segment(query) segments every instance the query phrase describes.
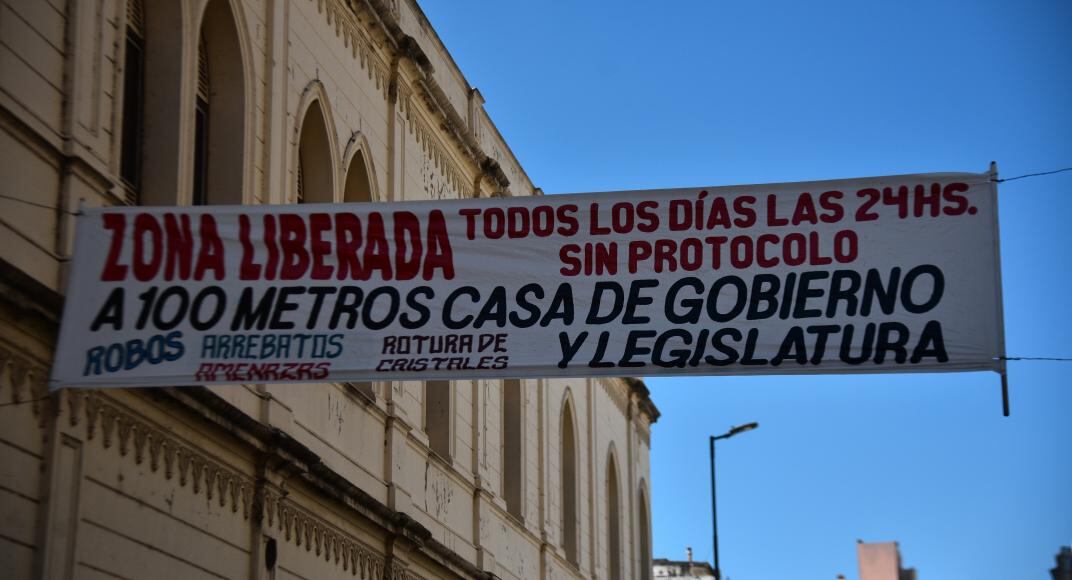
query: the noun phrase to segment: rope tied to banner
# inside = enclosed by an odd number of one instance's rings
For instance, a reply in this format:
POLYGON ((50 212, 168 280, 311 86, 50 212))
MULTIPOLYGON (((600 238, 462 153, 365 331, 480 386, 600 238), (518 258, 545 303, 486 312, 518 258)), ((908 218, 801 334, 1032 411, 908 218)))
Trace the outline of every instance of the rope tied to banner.
MULTIPOLYGON (((82 215, 82 211, 72 211, 59 207, 20 198, 5 194, 0 193, 0 198, 44 209, 48 209, 57 210, 69 215, 77 216, 82 215)), ((1065 172, 1072 171, 1072 167, 1068 167, 1050 171, 1031 173, 1008 178, 991 179, 990 181, 994 183, 1001 183, 1034 177, 1051 175, 1065 172)))
POLYGON ((1072 358, 1056 357, 1024 357, 1016 356, 1012 357, 1006 356, 998 357, 995 360, 1016 361, 1037 361, 1060 362, 1072 362, 1072 358))

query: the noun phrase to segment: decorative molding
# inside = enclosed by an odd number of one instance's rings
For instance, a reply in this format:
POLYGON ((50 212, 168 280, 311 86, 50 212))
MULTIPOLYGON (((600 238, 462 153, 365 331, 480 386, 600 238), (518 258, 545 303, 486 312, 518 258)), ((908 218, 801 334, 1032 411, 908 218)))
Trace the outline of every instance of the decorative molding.
MULTIPOLYGON (((473 190, 460 167, 447 152, 430 122, 414 112, 413 93, 400 79, 392 78, 392 68, 380 55, 383 44, 372 40, 363 28, 366 23, 360 15, 365 10, 357 0, 312 0, 345 46, 350 47, 352 56, 388 102, 396 99, 408 122, 410 132, 421 146, 424 154, 433 162, 460 197, 473 197, 473 190)), ((411 60, 424 78, 421 83, 423 101, 430 111, 441 111, 443 118, 439 127, 453 136, 481 170, 488 159, 467 129, 452 120, 452 115, 461 118, 444 96, 437 98, 436 91, 442 92, 431 76, 432 67, 416 42, 399 30, 383 31, 392 37, 397 58, 411 60)), ((384 9, 382 14, 372 14, 366 26, 374 28, 378 23, 395 28, 399 16, 397 0, 375 3, 374 8, 384 9), (385 15, 392 22, 384 22, 385 15)), ((487 175, 504 189, 510 184, 501 170, 487 175)))
POLYGON ((283 539, 305 549, 328 562, 332 562, 359 578, 384 579, 405 578, 403 569, 396 563, 389 569, 385 558, 354 537, 321 519, 288 498, 285 492, 274 489, 264 489, 263 515, 268 528, 277 530, 283 539))
MULTIPOLYGON (((0 344, 0 378, 6 370, 8 379, 7 383, 11 388, 11 403, 18 404, 24 402, 30 402, 34 416, 38 417, 38 425, 43 428, 47 423, 47 419, 50 414, 46 410, 52 408, 52 401, 48 396, 48 378, 49 374, 46 366, 37 361, 22 355, 14 347, 6 342, 0 344)), ((4 381, 0 381, 1 388, 4 381)))
POLYGON ((115 449, 121 457, 131 457, 137 466, 147 463, 152 474, 162 471, 166 481, 176 480, 179 487, 188 488, 196 495, 203 495, 207 501, 216 501, 221 509, 230 506, 231 512, 237 515, 240 509, 244 521, 255 517, 280 533, 282 539, 337 565, 355 577, 372 580, 407 580, 417 577, 396 562, 389 567, 385 558, 360 540, 314 514, 288 497, 287 492, 264 483, 263 501, 256 502, 257 483, 253 478, 228 468, 226 463, 181 440, 168 430, 138 414, 98 391, 72 390, 66 392, 71 410, 69 421, 72 427, 79 423, 77 409, 84 409, 87 442, 100 437, 104 449, 115 449))
POLYGON ((629 401, 628 388, 619 378, 602 378, 597 380, 608 396, 615 404, 623 416, 628 416, 628 409, 629 401))
POLYGON ((75 410, 84 409, 86 423, 86 439, 90 442, 99 436, 105 449, 115 449, 121 457, 132 457, 136 465, 148 464, 151 473, 162 471, 166 480, 173 480, 177 474, 179 487, 190 487, 195 495, 203 493, 208 501, 215 499, 220 507, 231 507, 232 514, 242 510, 242 517, 247 520, 251 517, 255 484, 253 479, 224 467, 225 463, 208 456, 193 446, 179 440, 168 430, 142 417, 97 391, 89 390, 70 390, 65 393, 69 400, 69 424, 73 427, 79 424, 79 414, 75 410))
POLYGON ((637 398, 637 404, 642 413, 647 416, 649 424, 655 423, 661 415, 657 408, 650 398, 650 393, 643 380, 633 377, 622 377, 618 380, 621 380, 637 398))
POLYGON ((373 82, 386 101, 388 97, 388 87, 390 76, 388 64, 379 55, 377 49, 382 48, 382 44, 371 39, 362 28, 356 2, 343 0, 309 0, 316 5, 317 12, 324 15, 329 26, 333 27, 335 35, 351 50, 351 57, 357 61, 361 69, 365 70, 369 80, 373 82))
POLYGON ((639 420, 635 422, 636 430, 641 440, 649 450, 651 446, 650 437, 650 425, 645 421, 639 420))
POLYGON ((408 131, 415 138, 426 158, 444 178, 449 188, 456 192, 459 198, 471 198, 473 194, 472 186, 463 176, 456 163, 451 159, 428 122, 410 103, 403 107, 406 114, 408 131))

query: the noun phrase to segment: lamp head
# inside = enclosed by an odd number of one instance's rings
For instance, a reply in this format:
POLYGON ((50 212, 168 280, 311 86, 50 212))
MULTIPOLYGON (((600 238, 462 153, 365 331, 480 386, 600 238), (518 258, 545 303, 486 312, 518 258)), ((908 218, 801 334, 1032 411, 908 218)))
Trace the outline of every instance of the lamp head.
POLYGON ((731 428, 727 435, 727 436, 731 436, 758 428, 759 425, 758 422, 752 422, 747 424, 731 428))

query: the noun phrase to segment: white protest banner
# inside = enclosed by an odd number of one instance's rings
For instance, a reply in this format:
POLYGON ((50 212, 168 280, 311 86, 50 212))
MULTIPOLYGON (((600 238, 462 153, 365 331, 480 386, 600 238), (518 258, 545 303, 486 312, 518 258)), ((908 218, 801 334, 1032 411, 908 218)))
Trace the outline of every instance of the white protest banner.
POLYGON ((800 183, 509 198, 370 204, 102 208, 87 210, 81 217, 51 388, 452 378, 705 374, 765 374, 1001 370, 1003 349, 995 185, 987 174, 942 173, 800 183))

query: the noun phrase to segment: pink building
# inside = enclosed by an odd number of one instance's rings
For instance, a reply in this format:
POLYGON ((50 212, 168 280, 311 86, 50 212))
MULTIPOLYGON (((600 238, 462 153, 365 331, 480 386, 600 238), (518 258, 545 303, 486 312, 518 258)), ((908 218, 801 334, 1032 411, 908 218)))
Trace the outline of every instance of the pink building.
POLYGON ((917 580, 915 569, 903 569, 901 565, 901 559, 897 542, 865 543, 858 540, 857 547, 857 554, 860 580, 917 580))

